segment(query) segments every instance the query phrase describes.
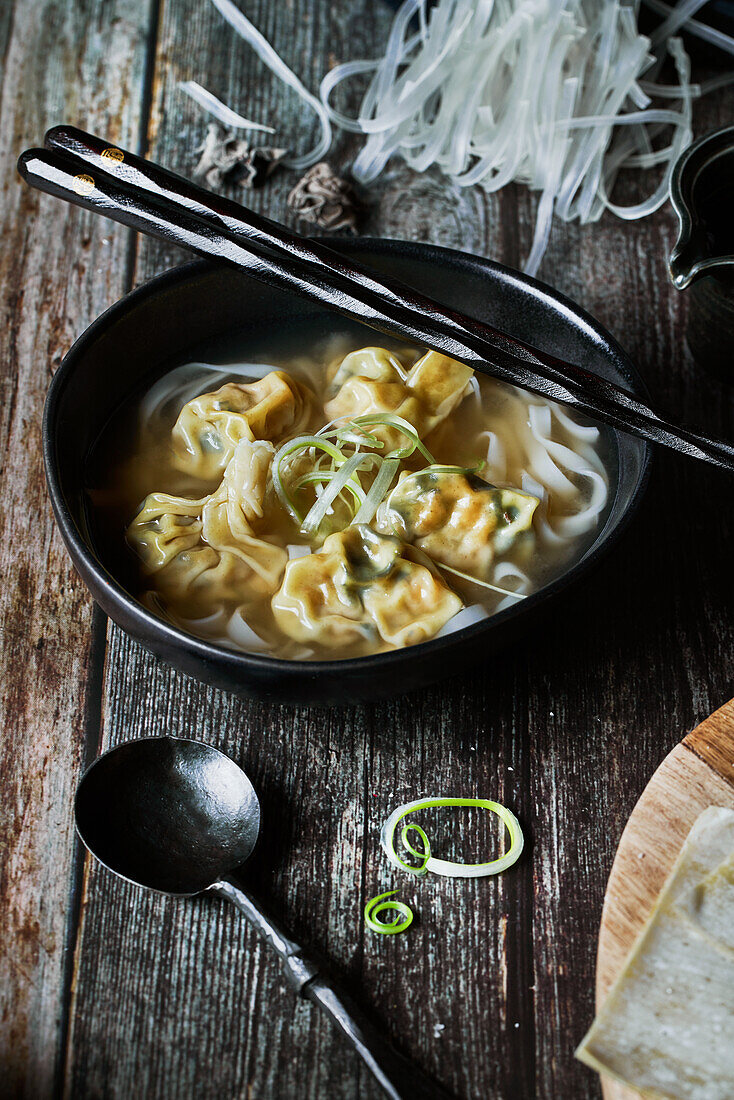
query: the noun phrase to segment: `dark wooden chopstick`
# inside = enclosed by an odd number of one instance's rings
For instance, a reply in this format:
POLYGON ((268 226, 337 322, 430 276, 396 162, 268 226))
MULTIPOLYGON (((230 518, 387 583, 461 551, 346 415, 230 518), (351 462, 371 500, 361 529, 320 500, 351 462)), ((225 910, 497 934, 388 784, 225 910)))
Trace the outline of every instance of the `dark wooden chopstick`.
MULTIPOLYGON (((279 224, 133 153, 111 146, 102 139, 71 126, 57 126, 47 131, 44 140, 45 147, 71 153, 95 168, 180 206, 203 218, 215 221, 242 243, 246 242, 257 251, 283 257, 292 268, 300 262, 308 266, 299 269, 311 279, 318 270, 333 289, 365 299, 366 294, 382 308, 410 309, 419 312, 452 338, 461 333, 464 337, 477 336, 491 345, 492 353, 488 361, 494 368, 507 367, 512 375, 502 379, 532 390, 531 379, 520 380, 518 372, 529 366, 553 372, 552 380, 595 381, 598 386, 607 386, 610 396, 627 403, 628 411, 652 412, 632 395, 576 366, 532 347, 490 325, 451 310, 399 280, 349 259, 320 242, 304 238, 279 224)), ((551 396, 546 390, 538 390, 545 396, 551 396)), ((489 368, 484 371, 500 378, 489 368)))
POLYGON ((734 447, 666 423, 638 398, 597 376, 531 347, 487 325, 446 308, 394 279, 383 277, 316 242, 309 241, 227 199, 211 193, 143 159, 75 129, 58 126, 46 136, 51 149, 26 151, 19 160, 19 171, 31 185, 147 233, 174 242, 202 255, 223 258, 278 288, 296 292, 378 330, 418 342, 469 363, 479 371, 560 402, 611 425, 730 470, 734 468, 734 447))
POLYGON ((449 320, 453 329, 472 332, 491 342, 497 354, 509 353, 532 363, 551 365, 558 369, 581 375, 586 372, 538 351, 487 324, 455 313, 400 281, 382 273, 378 274, 354 260, 349 259, 320 242, 304 238, 273 221, 135 154, 110 145, 102 139, 71 126, 57 126, 46 132, 44 146, 73 154, 94 168, 182 207, 199 216, 216 222, 242 242, 246 241, 254 248, 283 258, 291 265, 300 261, 308 265, 307 271, 312 277, 315 271, 321 272, 332 287, 354 294, 357 286, 361 295, 374 295, 382 304, 419 310, 442 326, 449 320))

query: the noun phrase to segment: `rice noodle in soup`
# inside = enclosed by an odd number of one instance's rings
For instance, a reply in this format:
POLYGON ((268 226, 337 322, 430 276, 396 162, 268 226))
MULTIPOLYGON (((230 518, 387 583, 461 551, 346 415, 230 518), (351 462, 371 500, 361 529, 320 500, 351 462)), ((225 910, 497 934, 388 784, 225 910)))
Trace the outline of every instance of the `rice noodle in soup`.
POLYGON ((232 649, 294 659, 347 658, 415 644, 463 627, 516 604, 567 569, 588 547, 608 504, 609 480, 604 458, 607 435, 561 406, 487 378, 438 353, 407 347, 359 347, 345 336, 314 343, 312 352, 271 363, 188 364, 172 369, 151 386, 109 435, 127 446, 105 444, 111 456, 90 494, 103 536, 121 563, 126 583, 146 607, 185 631, 232 649))

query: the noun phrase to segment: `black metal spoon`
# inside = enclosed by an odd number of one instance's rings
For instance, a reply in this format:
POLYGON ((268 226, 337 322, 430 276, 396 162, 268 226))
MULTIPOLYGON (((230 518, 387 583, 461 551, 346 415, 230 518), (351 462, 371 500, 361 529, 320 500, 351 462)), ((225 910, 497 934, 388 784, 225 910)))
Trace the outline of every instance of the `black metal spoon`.
POLYGON ((194 740, 157 736, 127 742, 101 755, 85 773, 76 792, 75 811, 77 830, 86 847, 109 870, 135 884, 169 895, 188 897, 205 892, 229 899, 278 954, 291 987, 325 1011, 369 1068, 389 1097, 399 1100, 409 1097, 440 1098, 448 1095, 393 1050, 354 1003, 311 956, 267 915, 259 901, 248 892, 239 876, 256 843, 260 824, 260 804, 249 778, 232 759, 210 746, 194 740))

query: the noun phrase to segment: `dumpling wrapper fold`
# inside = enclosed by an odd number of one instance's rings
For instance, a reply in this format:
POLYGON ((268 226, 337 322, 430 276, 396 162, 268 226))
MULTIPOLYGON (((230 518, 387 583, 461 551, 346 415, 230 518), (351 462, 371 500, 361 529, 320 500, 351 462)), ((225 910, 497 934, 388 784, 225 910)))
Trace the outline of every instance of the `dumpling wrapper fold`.
POLYGON ((257 381, 246 384, 230 382, 215 391, 203 394, 184 405, 172 430, 174 464, 181 470, 204 480, 212 480, 222 474, 233 456, 237 444, 242 440, 268 440, 275 443, 300 431, 310 418, 313 396, 306 386, 283 371, 272 371, 257 381))
MULTIPOLYGON (((472 368, 437 352, 429 352, 419 359, 403 379, 390 363, 389 353, 370 347, 345 358, 352 361, 342 373, 347 376, 335 396, 325 407, 328 419, 353 418, 376 413, 389 413, 408 421, 423 439, 454 410, 466 394, 468 384, 474 373, 472 368), (364 376, 353 372, 359 368, 360 358, 368 365, 364 376)), ((407 441, 401 432, 389 426, 381 425, 368 429, 390 449, 404 447, 407 441)), ((339 378, 343 363, 335 374, 335 380, 339 378)))
POLYGON ((366 347, 350 353, 346 355, 338 366, 330 382, 329 391, 333 396, 348 380, 354 377, 359 377, 379 382, 387 382, 400 380, 400 374, 396 367, 396 362, 400 366, 399 361, 386 349, 379 347, 366 347))
POLYGON ((530 531, 535 510, 539 503, 537 498, 519 490, 497 488, 463 469, 443 466, 430 466, 417 472, 404 475, 378 511, 376 526, 380 531, 393 534, 420 548, 435 561, 482 579, 489 579, 496 555, 507 552, 521 535, 530 531))
POLYGON ((427 558, 398 539, 382 535, 363 525, 355 525, 328 537, 320 551, 291 560, 286 567, 283 584, 272 600, 273 613, 280 630, 298 641, 334 648, 367 639, 378 640, 397 647, 414 644, 432 638, 462 607, 462 601, 445 583, 427 558))
POLYGON ((157 595, 177 614, 187 619, 208 614, 224 605, 241 603, 243 599, 267 596, 278 588, 287 560, 287 551, 256 536, 251 525, 261 513, 273 448, 269 442, 242 439, 237 446, 219 487, 212 496, 193 499, 162 493, 150 493, 127 529, 127 541, 140 559, 157 595))

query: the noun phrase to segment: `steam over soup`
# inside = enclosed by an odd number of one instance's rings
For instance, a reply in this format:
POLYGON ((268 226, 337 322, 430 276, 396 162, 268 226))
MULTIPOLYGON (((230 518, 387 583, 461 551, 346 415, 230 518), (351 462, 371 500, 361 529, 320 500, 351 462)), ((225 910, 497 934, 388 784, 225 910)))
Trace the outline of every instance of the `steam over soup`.
POLYGON ((228 647, 286 658, 346 658, 416 644, 510 607, 566 569, 587 548, 607 503, 608 483, 599 428, 580 422, 562 407, 488 379, 444 355, 409 348, 355 347, 344 337, 321 342, 310 355, 289 358, 274 365, 190 363, 161 377, 109 434, 107 461, 99 463, 90 492, 101 537, 128 585, 147 608, 186 631, 228 647))

